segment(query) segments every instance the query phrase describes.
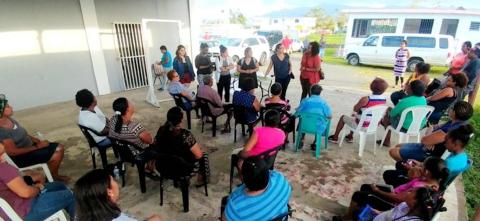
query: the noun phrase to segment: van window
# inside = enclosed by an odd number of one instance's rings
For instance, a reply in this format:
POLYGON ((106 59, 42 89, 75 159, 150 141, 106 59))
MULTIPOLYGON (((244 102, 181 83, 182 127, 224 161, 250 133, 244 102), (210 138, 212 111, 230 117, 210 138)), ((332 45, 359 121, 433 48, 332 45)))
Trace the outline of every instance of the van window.
POLYGON ((370 37, 366 39, 363 45, 364 46, 377 46, 378 41, 379 37, 377 36, 370 36, 370 37))
POLYGON ((448 38, 440 38, 439 41, 439 47, 442 49, 448 49, 448 38))
POLYGON ((436 39, 432 37, 407 37, 408 47, 427 48, 435 48, 436 44, 436 39))
POLYGON ((384 36, 382 40, 382 46, 387 47, 400 47, 401 42, 405 39, 404 38, 403 36, 384 36))
POLYGON ((254 46, 259 44, 256 38, 248 38, 243 42, 245 43, 249 46, 254 46))
POLYGON ((263 38, 259 38, 259 39, 262 44, 266 44, 268 42, 263 38))

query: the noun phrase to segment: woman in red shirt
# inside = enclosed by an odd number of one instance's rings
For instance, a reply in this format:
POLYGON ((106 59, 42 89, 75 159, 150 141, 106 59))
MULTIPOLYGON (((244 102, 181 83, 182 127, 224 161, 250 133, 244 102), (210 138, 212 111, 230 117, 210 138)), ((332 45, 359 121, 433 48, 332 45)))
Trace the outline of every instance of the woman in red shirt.
POLYGON ((301 99, 306 97, 310 89, 311 85, 317 84, 320 80, 320 76, 321 64, 322 61, 318 54, 319 54, 319 46, 318 42, 311 42, 306 52, 303 54, 301 64, 300 73, 301 71, 300 79, 302 88, 302 92, 301 99))

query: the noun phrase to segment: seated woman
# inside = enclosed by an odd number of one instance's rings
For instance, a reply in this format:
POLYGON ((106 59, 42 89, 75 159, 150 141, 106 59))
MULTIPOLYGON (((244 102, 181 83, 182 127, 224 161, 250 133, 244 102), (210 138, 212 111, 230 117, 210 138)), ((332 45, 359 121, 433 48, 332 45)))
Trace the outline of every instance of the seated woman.
POLYGON ((208 182, 210 172, 208 154, 202 151, 200 145, 196 140, 192 133, 182 127, 183 117, 183 113, 181 109, 177 107, 172 107, 167 113, 167 120, 164 125, 159 128, 155 137, 156 143, 155 145, 156 149, 159 153, 170 154, 177 156, 183 159, 188 163, 194 165, 192 173, 197 173, 197 177, 198 185, 208 182), (199 171, 205 171, 207 178, 203 177, 199 171))
POLYGON ((139 148, 131 151, 133 155, 139 155, 141 159, 149 160, 145 168, 145 175, 151 179, 156 180, 159 178, 155 171, 155 158, 157 154, 153 147, 149 146, 153 143, 153 137, 141 124, 132 120, 135 109, 134 104, 126 99, 124 96, 116 99, 113 103, 113 108, 115 115, 110 120, 110 124, 109 137, 120 140, 127 141, 139 148))
MULTIPOLYGON (((2 157, 0 157, 0 197, 8 202, 13 209, 22 220, 29 221, 36 221, 46 219, 60 210, 65 209, 68 213, 71 221, 75 220, 75 206, 74 197, 71 191, 64 184, 56 182, 49 183, 44 185, 45 178, 39 175, 27 176, 22 177, 19 170, 15 167, 7 163, 2 157)), ((10 220, 8 216, 0 208, 0 219, 6 220, 10 220)), ((4 145, 0 144, 0 156, 1 156, 5 153, 4 145)))
POLYGON ((216 107, 210 104, 208 104, 209 109, 212 115, 216 116, 218 117, 226 113, 227 117, 222 133, 230 133, 231 128, 230 127, 230 122, 232 115, 232 104, 223 104, 220 95, 212 88, 213 84, 213 79, 210 75, 206 75, 203 80, 203 85, 198 86, 198 93, 197 97, 205 99, 216 105, 216 107))
POLYGON ((233 99, 232 103, 234 106, 238 106, 246 108, 247 110, 245 113, 245 115, 247 123, 255 123, 258 119, 258 113, 261 109, 261 105, 259 101, 254 94, 255 86, 255 81, 251 78, 245 78, 243 81, 242 88, 241 86, 241 91, 235 91, 233 95, 233 99))
POLYGON ((473 115, 473 107, 468 102, 460 101, 455 104, 453 108, 449 110, 449 114, 450 120, 444 124, 433 127, 432 132, 428 132, 421 140, 421 143, 413 143, 399 144, 389 150, 389 153, 392 158, 397 161, 402 161, 412 159, 419 161, 423 161, 427 156, 434 156, 441 157, 445 151, 445 138, 448 132, 468 123, 468 119, 473 115))
POLYGON ((427 97, 427 104, 434 107, 435 109, 428 119, 431 124, 437 124, 446 109, 450 107, 458 97, 457 92, 457 87, 462 89, 468 84, 468 79, 466 75, 462 73, 458 73, 460 74, 450 75, 447 79, 446 88, 442 89, 431 96, 427 97))
MULTIPOLYGON (((328 141, 334 143, 338 143, 338 137, 344 126, 346 124, 353 128, 359 123, 360 117, 363 111, 368 108, 378 105, 385 105, 387 97, 383 94, 388 87, 388 83, 384 79, 380 78, 375 78, 370 85, 370 90, 372 91, 372 95, 362 97, 353 108, 354 112, 351 117, 346 115, 342 115, 338 123, 334 134, 328 137, 328 141)), ((350 134, 346 136, 346 141, 350 143, 353 142, 353 132, 350 132, 350 134)), ((369 119, 364 123, 363 127, 368 127, 370 121, 369 119)))
MULTIPOLYGON (((406 88, 407 92, 409 96, 403 99, 392 109, 387 110, 387 113, 380 123, 386 128, 390 125, 395 128, 398 126, 402 112, 406 109, 411 107, 418 106, 426 106, 427 104, 426 98, 424 96, 425 86, 423 82, 419 80, 416 80, 411 82, 409 87, 406 88)), ((407 130, 410 126, 413 120, 413 116, 410 112, 406 117, 402 126, 403 129, 407 130)), ((390 140, 391 130, 387 134, 383 145, 389 148, 390 144, 390 140)), ((426 124, 426 118, 422 123, 423 128, 426 124)), ((378 145, 382 141, 377 141, 378 145)))
POLYGON ((294 129, 294 125, 290 125, 292 124, 289 122, 293 122, 295 121, 290 121, 289 116, 290 118, 290 114, 287 114, 290 109, 291 108, 288 100, 284 100, 280 97, 282 93, 282 85, 277 82, 272 85, 270 89, 271 97, 265 99, 265 105, 267 109, 271 105, 278 105, 280 110, 282 111, 281 116, 280 125, 283 130, 287 133, 292 131, 294 129))
MULTIPOLYGON (((77 205, 77 214, 76 221, 137 221, 137 219, 131 218, 127 214, 123 213, 119 207, 118 203, 120 195, 120 189, 117 183, 107 171, 99 169, 90 171, 81 177, 80 177, 76 183, 74 188, 76 205, 77 205)), ((151 221, 161 221, 160 216, 154 215, 144 220, 151 221)))
POLYGON ((58 143, 50 142, 47 140, 41 140, 29 134, 17 121, 12 118, 13 112, 13 108, 8 103, 8 101, 3 94, 0 97, 0 142, 2 142, 5 147, 5 151, 18 167, 22 168, 41 163, 47 163, 52 175, 55 180, 68 182, 71 179, 67 176, 59 175, 59 168, 64 156, 64 146, 58 143))
POLYGON ((394 188, 393 190, 385 186, 379 186, 375 184, 363 184, 360 190, 354 193, 351 200, 350 206, 347 213, 342 219, 337 218, 336 220, 352 220, 353 217, 358 217, 361 208, 365 207, 367 204, 377 211, 386 211, 391 209, 391 204, 397 205, 403 202, 405 202, 408 195, 408 191, 421 187, 427 187, 437 191, 441 189, 444 189, 445 183, 449 175, 449 171, 442 159, 437 157, 430 157, 425 160, 423 169, 420 172, 420 176, 405 184, 394 188))
POLYGON ((401 221, 399 220, 407 221, 405 220, 414 221, 427 221, 432 219, 430 214, 431 209, 435 206, 433 198, 434 191, 429 188, 421 187, 407 191, 405 198, 405 201, 399 204, 392 209, 381 213, 376 216, 372 221, 401 221))
MULTIPOLYGON (((449 181, 453 179, 459 174, 465 171, 468 167, 468 155, 464 150, 469 141, 473 135, 473 127, 469 124, 465 124, 467 125, 462 125, 455 129, 449 131, 445 138, 444 146, 448 150, 450 154, 445 160, 446 165, 450 172, 449 181)), ((409 171, 418 166, 422 166, 422 163, 419 161, 411 159, 404 161, 400 161, 396 163, 396 170, 388 170, 383 173, 384 182, 395 187, 406 183, 411 180, 412 172, 409 171)))
POLYGON ((429 75, 428 74, 430 70, 430 65, 426 63, 422 62, 421 62, 417 64, 415 68, 415 72, 407 79, 406 83, 402 86, 403 88, 402 90, 394 92, 391 95, 391 100, 394 105, 397 105, 399 101, 400 100, 408 96, 406 92, 406 88, 409 87, 410 82, 417 80, 418 80, 422 81, 425 85, 429 85, 430 81, 429 75))
POLYGON ((184 97, 182 99, 186 108, 190 109, 194 106, 195 94, 186 87, 180 81, 180 77, 176 71, 174 70, 170 70, 167 74, 167 76, 170 82, 167 89, 170 94, 180 94, 184 97))
POLYGON ((76 93, 76 103, 81 109, 79 113, 78 120, 78 124, 89 128, 106 136, 99 136, 95 134, 90 132, 90 134, 97 144, 99 148, 106 148, 111 146, 111 141, 107 137, 109 130, 108 126, 109 124, 108 120, 100 109, 97 105, 97 101, 94 95, 87 89, 82 89, 76 93))

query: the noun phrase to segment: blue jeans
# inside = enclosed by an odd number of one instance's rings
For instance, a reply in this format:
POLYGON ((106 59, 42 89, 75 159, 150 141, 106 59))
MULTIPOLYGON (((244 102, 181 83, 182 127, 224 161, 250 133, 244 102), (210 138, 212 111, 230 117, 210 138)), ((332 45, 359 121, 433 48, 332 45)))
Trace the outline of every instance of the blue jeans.
POLYGON ((97 143, 98 147, 106 149, 107 148, 112 146, 111 140, 108 138, 106 138, 101 141, 97 143))
POLYGON ((406 160, 413 159, 422 162, 429 156, 429 153, 425 147, 422 143, 404 143, 400 148, 400 155, 402 159, 402 160, 406 160))
POLYGON ((64 184, 57 182, 54 182, 45 184, 45 189, 35 198, 32 200, 30 212, 27 215, 24 220, 27 221, 34 221, 43 220, 54 214, 58 211, 64 209, 68 212, 71 220, 75 217, 75 202, 73 194, 71 190, 67 188, 64 184))

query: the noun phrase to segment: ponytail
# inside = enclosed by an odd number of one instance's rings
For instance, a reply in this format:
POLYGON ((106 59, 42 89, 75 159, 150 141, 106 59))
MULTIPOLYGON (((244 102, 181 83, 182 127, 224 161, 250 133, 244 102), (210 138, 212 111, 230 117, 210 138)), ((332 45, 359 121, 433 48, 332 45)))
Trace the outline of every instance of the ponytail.
POLYGON ((128 108, 128 100, 124 97, 120 97, 122 98, 118 98, 114 101, 112 106, 114 111, 115 111, 115 116, 116 120, 114 126, 114 130, 116 133, 120 133, 123 125, 123 120, 122 115, 123 117, 126 113, 128 108))
POLYGON ((439 184, 439 188, 440 190, 444 190, 446 186, 447 182, 450 172, 448 168, 447 168, 444 160, 438 157, 428 157, 424 162, 424 168, 430 173, 431 179, 432 179, 436 180, 439 184))
POLYGON ((474 128, 469 124, 465 124, 467 125, 463 125, 455 129, 448 132, 446 140, 447 139, 449 139, 453 141, 459 141, 463 144, 463 148, 464 147, 468 144, 470 140, 474 135, 474 128))

